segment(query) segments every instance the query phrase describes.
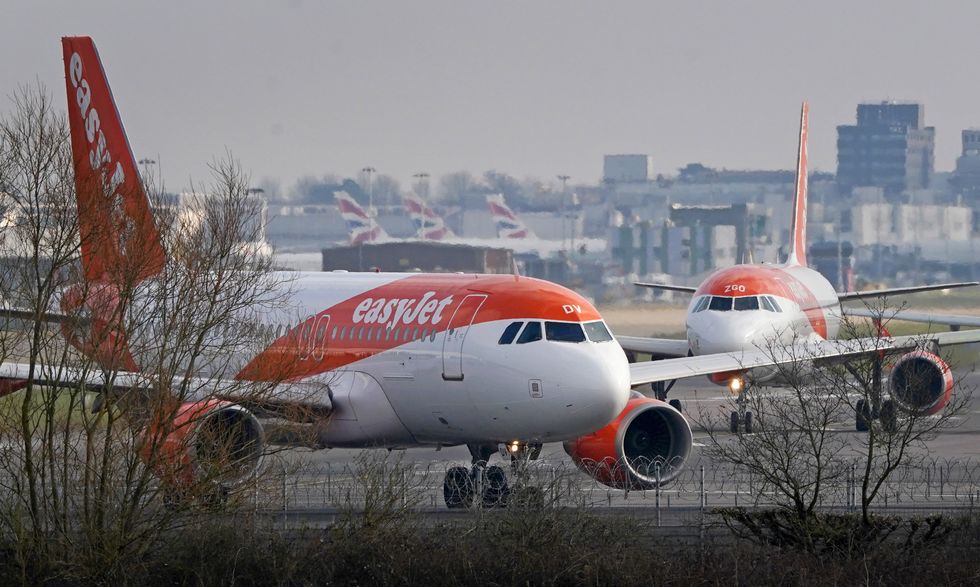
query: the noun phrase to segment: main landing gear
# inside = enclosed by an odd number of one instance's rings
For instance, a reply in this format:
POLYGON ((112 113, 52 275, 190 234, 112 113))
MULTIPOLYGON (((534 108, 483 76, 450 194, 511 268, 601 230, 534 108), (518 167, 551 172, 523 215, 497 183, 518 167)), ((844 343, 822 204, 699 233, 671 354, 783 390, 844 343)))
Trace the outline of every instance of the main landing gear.
MULTIPOLYGON (((488 508, 503 507, 515 499, 523 503, 527 500, 527 488, 523 485, 513 489, 509 486, 507 476, 503 468, 496 465, 488 466, 488 461, 497 448, 492 445, 468 445, 472 461, 471 468, 459 466, 451 467, 446 473, 444 480, 444 500, 449 509, 469 508, 475 506, 488 508)), ((523 479, 527 461, 537 459, 541 449, 541 444, 528 444, 516 442, 507 446, 513 472, 523 479)))
MULTIPOLYGON (((871 387, 871 392, 868 398, 859 399, 855 406, 855 427, 858 432, 869 432, 872 422, 876 419, 880 420, 884 432, 892 433, 898 431, 898 407, 894 399, 883 400, 882 393, 882 359, 878 357, 872 367, 873 369, 871 387)), ((852 375, 857 379, 860 375, 852 370, 852 375)))
POLYGON ((683 412, 683 407, 681 401, 678 399, 667 400, 667 395, 677 381, 675 380, 668 381, 659 381, 651 384, 652 389, 655 399, 670 403, 668 404, 679 412, 683 412))
POLYGON ((747 406, 748 383, 743 378, 735 377, 729 383, 729 387, 732 393, 736 394, 736 410, 733 410, 730 415, 730 432, 737 435, 741 429, 744 433, 749 434, 753 433, 754 423, 753 413, 747 406))

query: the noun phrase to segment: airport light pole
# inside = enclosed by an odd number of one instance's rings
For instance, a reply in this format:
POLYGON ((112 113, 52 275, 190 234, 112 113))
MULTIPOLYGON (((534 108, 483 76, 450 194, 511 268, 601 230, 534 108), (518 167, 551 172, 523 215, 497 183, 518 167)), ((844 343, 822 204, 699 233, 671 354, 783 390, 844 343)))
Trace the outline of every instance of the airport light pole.
POLYGON ((148 183, 149 179, 149 167, 152 165, 156 165, 156 160, 151 159, 147 158, 143 158, 138 161, 139 165, 143 167, 143 183, 145 187, 148 183))
POLYGON ((567 183, 570 178, 569 175, 562 174, 555 177, 560 180, 562 185, 560 201, 560 212, 562 220, 562 251, 566 250, 567 221, 565 208, 567 195, 567 183))
POLYGON ((413 175, 413 176, 417 181, 417 192, 423 199, 428 200, 428 181, 430 177, 430 174, 426 172, 420 172, 413 175))
POLYGON ((369 166, 365 166, 361 171, 367 175, 368 187, 369 201, 368 208, 368 212, 369 216, 374 216, 373 198, 373 175, 376 171, 375 167, 369 166))

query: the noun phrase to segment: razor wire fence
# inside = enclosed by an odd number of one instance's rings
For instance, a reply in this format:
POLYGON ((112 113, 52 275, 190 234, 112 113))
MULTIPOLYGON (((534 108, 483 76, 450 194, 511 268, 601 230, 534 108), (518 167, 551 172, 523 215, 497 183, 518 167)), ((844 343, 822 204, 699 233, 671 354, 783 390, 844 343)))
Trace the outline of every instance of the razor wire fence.
MULTIPOLYGON (((508 494, 532 487, 539 502, 558 507, 606 508, 642 507, 669 510, 673 508, 700 509, 719 507, 775 507, 788 501, 772 481, 744 467, 702 458, 672 472, 670 481, 659 484, 621 483, 618 488, 609 486, 567 461, 538 460, 508 472, 508 494)), ((444 508, 444 486, 449 469, 459 463, 408 463, 396 460, 375 459, 365 463, 326 464, 273 462, 267 466, 263 475, 247 491, 255 511, 300 512, 329 509, 357 509, 392 505, 412 509, 444 508)), ((891 473, 871 505, 873 510, 929 512, 955 510, 965 512, 980 508, 980 460, 938 458, 900 467, 891 473)), ((832 477, 823 480, 818 502, 820 508, 844 511, 860 510, 864 471, 860 461, 841 461, 832 477)), ((601 463, 614 472, 637 471, 638 463, 601 463)), ((474 482, 478 502, 487 489, 474 482)))

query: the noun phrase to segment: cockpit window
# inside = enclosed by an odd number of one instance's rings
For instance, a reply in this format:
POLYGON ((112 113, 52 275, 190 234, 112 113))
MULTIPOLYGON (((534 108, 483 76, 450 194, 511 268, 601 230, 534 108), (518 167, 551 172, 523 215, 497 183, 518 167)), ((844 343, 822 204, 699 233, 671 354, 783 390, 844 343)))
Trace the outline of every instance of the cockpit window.
POLYGON ((606 326, 602 321, 595 321, 593 322, 585 323, 584 326, 585 331, 590 341, 595 342, 607 342, 613 340, 613 338, 606 326))
POLYGON ((547 340, 551 341, 577 343, 586 341, 585 334, 580 323, 556 322, 545 322, 545 332, 547 340))
POLYGON ((711 296, 701 296, 696 303, 693 308, 692 313, 701 312, 707 308, 711 300, 711 296))
POLYGON ((742 297, 738 297, 734 298, 734 310, 738 311, 757 310, 759 309, 759 302, 757 297, 753 296, 746 296, 742 297))
POLYGON ((517 341, 517 344, 523 344, 541 340, 542 337, 541 326, 540 322, 528 322, 517 341))
POLYGON ((761 296, 760 299, 762 308, 767 311, 774 312, 779 312, 778 307, 774 303, 772 299, 768 296, 761 296))
POLYGON ((732 308, 732 297, 712 296, 708 309, 718 311, 730 311, 732 308))
POLYGON ((503 333, 498 341, 498 344, 504 345, 512 343, 518 332, 523 324, 523 322, 513 322, 507 326, 503 333))

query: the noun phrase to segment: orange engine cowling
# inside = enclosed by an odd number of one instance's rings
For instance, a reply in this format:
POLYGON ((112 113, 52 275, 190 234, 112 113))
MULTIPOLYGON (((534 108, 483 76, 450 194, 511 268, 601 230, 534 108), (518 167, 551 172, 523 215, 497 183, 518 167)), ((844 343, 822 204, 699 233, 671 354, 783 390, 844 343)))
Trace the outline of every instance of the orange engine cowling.
POLYGON ((634 393, 625 409, 609 424, 595 432, 564 443, 564 448, 578 467, 603 484, 618 489, 649 489, 667 483, 677 476, 690 455, 693 443, 692 431, 684 416, 664 402, 634 393))
POLYGON ((180 485, 209 482, 232 486, 253 476, 260 469, 265 443, 263 426, 252 413, 237 404, 220 400, 182 403, 169 426, 154 426, 144 444, 143 458, 165 482, 180 485))
POLYGON ((891 397, 906 410, 929 415, 939 412, 950 400, 954 381, 950 368, 938 355, 924 351, 915 351, 903 354, 893 366, 889 382, 891 397))

